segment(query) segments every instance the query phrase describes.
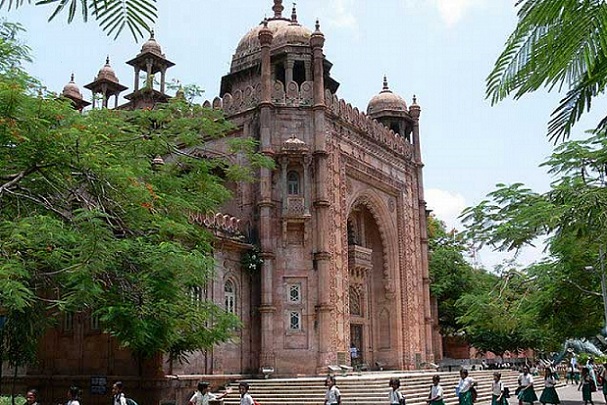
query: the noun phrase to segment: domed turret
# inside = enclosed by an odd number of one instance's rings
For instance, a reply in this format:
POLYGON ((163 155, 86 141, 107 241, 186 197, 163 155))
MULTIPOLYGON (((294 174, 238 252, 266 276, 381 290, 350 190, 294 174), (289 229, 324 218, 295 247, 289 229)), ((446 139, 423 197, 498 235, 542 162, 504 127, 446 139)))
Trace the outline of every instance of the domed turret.
POLYGON ((70 80, 64 87, 62 91, 61 95, 71 100, 74 108, 80 111, 87 106, 91 104, 84 100, 79 88, 74 81, 74 75, 72 72, 70 80))
POLYGON ((162 52, 162 49, 159 43, 155 40, 154 35, 154 30, 151 30, 150 34, 150 38, 143 44, 141 50, 141 54, 148 52, 155 54, 159 56, 164 56, 162 52))
POLYGON ((70 81, 65 85, 62 91, 62 96, 67 97, 73 99, 77 99, 82 100, 83 98, 79 88, 74 81, 74 74, 72 73, 70 81))
POLYGON ((381 123, 388 128, 410 141, 413 122, 406 103, 404 99, 390 90, 386 76, 384 76, 383 83, 383 87, 380 93, 372 97, 367 106, 367 115, 381 123))
POLYGON ((110 65, 109 55, 106 59, 106 64, 100 69, 95 79, 96 80, 100 80, 104 79, 115 83, 119 83, 119 81, 113 69, 110 65))
POLYGON ((372 97, 367 106, 367 115, 373 118, 383 115, 385 113, 402 113, 403 115, 408 113, 408 109, 404 99, 390 90, 388 84, 386 76, 384 76, 383 88, 380 93, 372 97))

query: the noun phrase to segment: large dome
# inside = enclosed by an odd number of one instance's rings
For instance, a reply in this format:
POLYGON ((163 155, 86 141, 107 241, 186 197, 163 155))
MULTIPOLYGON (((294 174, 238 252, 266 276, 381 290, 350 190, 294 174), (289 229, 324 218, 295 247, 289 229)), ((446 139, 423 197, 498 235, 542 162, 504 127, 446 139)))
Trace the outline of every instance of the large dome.
POLYGON ((384 112, 407 113, 408 109, 405 100, 401 97, 393 92, 389 89, 386 76, 384 79, 383 88, 380 93, 372 97, 367 106, 367 115, 372 116, 384 112))
MULTIPOLYGON (((272 48, 275 49, 285 45, 309 45, 311 35, 312 31, 296 22, 285 19, 272 19, 268 21, 268 28, 272 31, 273 35, 272 48)), ((234 56, 234 60, 239 59, 255 53, 259 51, 261 47, 258 37, 259 32, 263 27, 263 23, 246 33, 238 44, 234 56)))
POLYGON ((119 83, 119 81, 114 71, 110 66, 109 55, 106 59, 106 63, 99 71, 97 76, 95 80, 105 79, 112 82, 119 83))

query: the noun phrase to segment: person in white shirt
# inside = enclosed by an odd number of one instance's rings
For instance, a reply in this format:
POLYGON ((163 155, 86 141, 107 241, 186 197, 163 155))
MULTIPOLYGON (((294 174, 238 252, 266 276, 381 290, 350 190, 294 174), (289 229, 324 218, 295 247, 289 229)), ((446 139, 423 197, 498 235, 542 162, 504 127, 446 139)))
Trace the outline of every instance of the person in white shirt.
POLYGON ((244 382, 240 382, 239 385, 239 392, 241 396, 240 401, 240 405, 254 405, 254 401, 251 395, 248 393, 249 387, 248 383, 244 382))
POLYGON ((231 390, 227 390, 223 393, 218 395, 211 393, 209 388, 209 384, 205 382, 199 382, 197 386, 197 390, 189 400, 189 405, 208 405, 210 401, 215 400, 219 400, 223 398, 231 392, 231 390))
POLYGON ((492 398, 491 405, 506 405, 506 399, 504 396, 504 386, 501 380, 501 373, 497 372, 493 373, 494 379, 492 385, 492 398))
POLYGON ((431 386, 429 396, 427 401, 428 405, 444 405, 443 396, 443 390, 440 384, 440 375, 434 375, 432 379, 433 385, 431 386))
POLYGON ((65 405, 80 405, 80 390, 78 387, 74 386, 70 386, 67 393, 68 400, 65 405))
POLYGON ((473 399, 472 391, 477 382, 468 375, 469 374, 467 369, 460 369, 460 380, 456 388, 456 392, 459 398, 459 405, 473 405, 473 399))
POLYGON ((552 404, 559 404, 560 400, 556 391, 555 387, 556 383, 556 379, 554 375, 553 371, 550 367, 546 367, 545 371, 544 388, 541 395, 539 400, 543 405, 547 403, 552 404))
POLYGON ((400 378, 391 378, 388 385, 392 388, 389 393, 389 401, 390 405, 405 405, 405 400, 403 394, 399 391, 400 383, 400 378))
POLYGON ((123 383, 120 381, 118 381, 113 384, 112 388, 113 400, 113 405, 127 405, 126 397, 125 396, 123 392, 123 383))
POLYGON ((325 385, 327 389, 325 396, 325 405, 341 405, 341 395, 339 390, 336 385, 336 381, 334 376, 328 376, 325 381, 325 385))
POLYGON ((519 405, 523 405, 524 402, 528 403, 533 404, 533 402, 538 400, 537 396, 534 390, 534 382, 533 377, 530 373, 529 369, 526 365, 520 375, 519 374, 518 381, 519 386, 517 396, 519 400, 519 405))

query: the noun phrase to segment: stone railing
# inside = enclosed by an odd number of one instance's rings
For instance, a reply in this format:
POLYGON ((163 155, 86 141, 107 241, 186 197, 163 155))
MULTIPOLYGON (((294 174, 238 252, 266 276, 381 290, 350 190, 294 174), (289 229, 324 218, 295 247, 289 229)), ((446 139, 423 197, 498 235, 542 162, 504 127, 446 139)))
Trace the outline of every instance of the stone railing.
POLYGON ((245 239, 241 228, 241 220, 235 217, 234 217, 220 213, 210 214, 192 213, 189 218, 191 222, 204 227, 214 232, 218 236, 240 239, 245 239))
POLYGON ((372 268, 372 250, 358 245, 348 245, 348 259, 349 267, 351 272, 356 271, 360 271, 364 273, 372 268))
POLYGON ((357 108, 339 98, 328 90, 325 90, 325 103, 331 112, 340 119, 349 124, 361 133, 365 134, 374 141, 383 144, 398 153, 409 157, 413 156, 413 145, 402 137, 375 120, 367 116, 364 112, 360 112, 357 108))
POLYGON ((306 214, 304 197, 300 196, 288 196, 286 199, 285 215, 290 216, 303 216, 306 214))
MULTIPOLYGON (((409 157, 413 155, 413 148, 412 144, 394 132, 343 100, 339 98, 327 89, 325 93, 325 103, 330 112, 362 134, 370 138, 373 142, 380 143, 399 154, 409 157)), ((203 107, 223 110, 228 116, 235 115, 256 108, 261 100, 261 82, 247 86, 243 89, 238 89, 232 93, 225 93, 222 98, 217 97, 210 101, 204 101, 203 107)), ((314 104, 313 81, 305 81, 300 85, 293 81, 289 82, 286 87, 279 81, 275 81, 272 88, 271 100, 274 105, 290 107, 310 107, 314 104)))

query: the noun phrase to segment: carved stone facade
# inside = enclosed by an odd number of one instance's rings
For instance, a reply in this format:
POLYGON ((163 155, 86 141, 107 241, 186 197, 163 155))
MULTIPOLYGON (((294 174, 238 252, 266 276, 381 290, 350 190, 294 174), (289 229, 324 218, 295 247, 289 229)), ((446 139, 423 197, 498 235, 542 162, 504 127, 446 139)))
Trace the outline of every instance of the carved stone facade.
MULTIPOLYGON (((429 292, 425 203, 423 189, 419 125, 420 108, 414 97, 411 106, 390 90, 386 79, 382 91, 371 100, 365 114, 336 96, 339 83, 330 76, 331 64, 323 55, 324 37, 317 22, 314 32, 300 25, 294 9, 290 18, 283 17, 282 1, 274 0, 274 16, 250 31, 238 44, 229 73, 221 80, 221 95, 203 105, 223 111, 236 127, 229 137, 252 137, 259 141, 261 152, 274 159, 276 168, 259 170, 257 183, 232 184, 234 199, 217 214, 191 219, 216 234, 216 280, 199 291, 201 299, 213 300, 239 316, 244 326, 232 341, 205 352, 192 354, 188 364, 170 364, 157 359, 148 374, 155 381, 139 387, 157 388, 155 399, 170 399, 183 402, 183 395, 203 373, 209 381, 215 376, 259 375, 261 368, 272 368, 275 376, 326 374, 328 365, 350 364, 349 347, 356 346, 361 356, 360 363, 370 368, 413 369, 440 356, 441 346, 429 292), (243 257, 255 249, 263 263, 251 269, 243 267, 243 257), (165 376, 178 376, 180 383, 159 381, 165 376)), ((107 336, 86 330, 82 333, 84 356, 95 357, 94 352, 111 353, 93 370, 78 365, 79 374, 134 375, 137 369, 126 353, 116 350, 107 336)), ((162 87, 166 70, 171 65, 152 36, 132 62, 136 72, 162 73, 162 87)), ((102 105, 123 90, 107 61, 94 82, 86 86, 102 96, 102 105)), ((144 108, 167 100, 164 89, 140 88, 136 87, 123 108, 144 108)), ((36 371, 42 374, 70 374, 73 368, 47 356, 36 371)), ((200 147, 200 154, 229 156, 225 138, 200 147)), ((59 331, 48 342, 66 340, 59 331)), ((81 94, 70 86, 70 95, 81 94)))

